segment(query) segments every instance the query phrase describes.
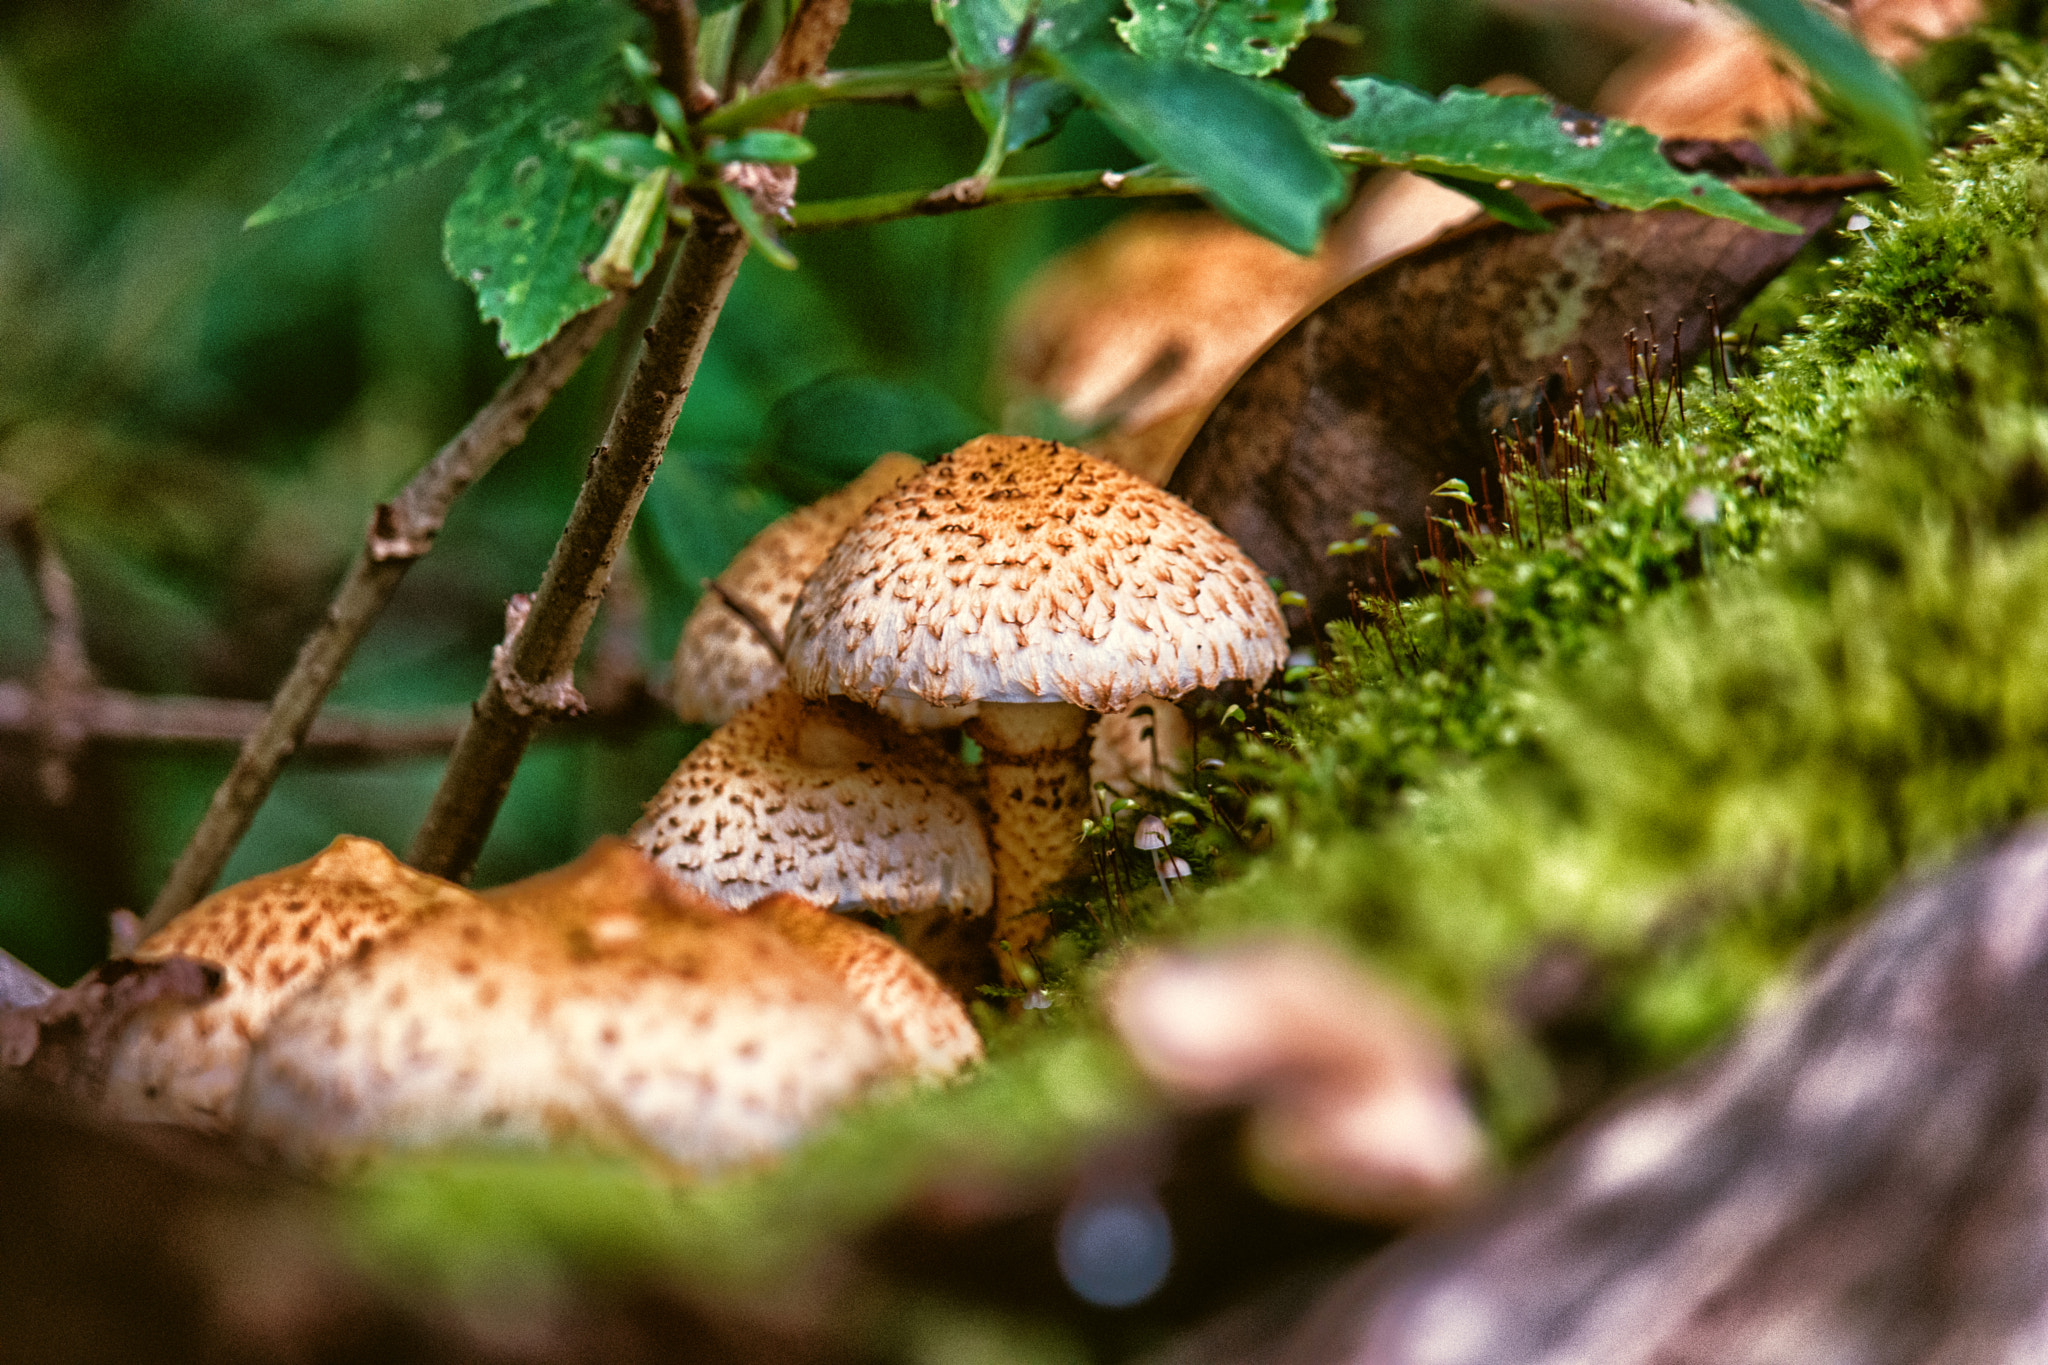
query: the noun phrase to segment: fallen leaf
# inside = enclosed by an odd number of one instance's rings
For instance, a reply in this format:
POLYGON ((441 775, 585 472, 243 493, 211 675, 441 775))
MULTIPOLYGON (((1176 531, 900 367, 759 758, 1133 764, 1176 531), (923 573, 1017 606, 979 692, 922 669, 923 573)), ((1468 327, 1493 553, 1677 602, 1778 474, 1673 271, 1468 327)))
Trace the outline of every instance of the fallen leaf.
POLYGON ((1531 198, 1559 230, 1536 236, 1492 222, 1476 223, 1354 280, 1273 343, 1226 393, 1180 459, 1169 486, 1238 541, 1261 567, 1304 595, 1321 620, 1343 612, 1354 580, 1375 585, 1382 574, 1377 556, 1332 557, 1327 547, 1357 536, 1352 514, 1368 511, 1402 531, 1388 562, 1400 583, 1413 581, 1415 548, 1424 545, 1430 491, 1451 477, 1464 479, 1477 497, 1493 478, 1492 432, 1569 401, 1565 376, 1592 396, 1628 388, 1626 334, 1652 331, 1668 364, 1673 326, 1680 325, 1679 358, 1693 357, 1707 342, 1709 300, 1729 319, 1833 216, 1847 191, 1876 184, 1868 177, 1735 181, 1772 212, 1804 227, 1805 235, 1774 234, 1679 210, 1636 214, 1606 210, 1563 195, 1531 198))

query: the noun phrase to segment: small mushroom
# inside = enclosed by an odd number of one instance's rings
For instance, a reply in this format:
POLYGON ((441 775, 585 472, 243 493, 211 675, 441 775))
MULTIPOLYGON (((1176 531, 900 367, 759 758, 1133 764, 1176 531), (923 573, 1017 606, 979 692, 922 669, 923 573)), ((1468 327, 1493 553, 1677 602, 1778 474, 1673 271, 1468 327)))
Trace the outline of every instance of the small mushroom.
POLYGON ((980 703, 969 731, 983 748, 996 876, 997 932, 1006 973, 1019 980, 1021 959, 1049 925, 1037 903, 1075 857, 1075 831, 1090 801, 1086 745, 1090 715, 1121 711, 1146 694, 1168 700, 1236 678, 1261 685, 1285 660, 1286 630, 1276 598, 1252 562, 1208 521, 1160 488, 1070 447, 1032 438, 989 436, 970 442, 873 502, 806 583, 788 627, 786 664, 793 688, 806 696, 913 697, 941 707, 980 703))
POLYGON ((844 700, 807 702, 781 688, 751 705, 696 748, 665 783, 627 837, 677 879, 736 909, 778 891, 837 908, 865 907, 888 914, 933 911, 966 917, 986 912, 994 895, 986 834, 957 764, 928 740, 909 733, 886 718, 844 700))
POLYGON ((843 984, 888 1036, 900 1066, 909 1074, 928 1081, 949 1077, 983 1055, 981 1040, 957 999, 913 956, 882 933, 786 893, 777 893, 748 908, 747 917, 765 922, 843 984))
POLYGON ((384 1152, 460 1144, 533 1147, 578 1143, 603 1151, 638 1153, 687 1171, 713 1171, 779 1152, 830 1113, 899 1071, 888 1039, 841 984, 767 923, 736 915, 677 885, 629 845, 605 839, 573 865, 503 888, 389 938, 335 971, 279 1014, 252 1058, 243 1099, 244 1127, 250 1138, 299 1164, 334 1170, 384 1152))
POLYGON ((311 860, 233 885, 205 899, 140 944, 132 956, 146 962, 188 957, 218 964, 223 972, 220 992, 202 1003, 165 1000, 147 1007, 129 1023, 114 1046, 104 1094, 106 1106, 120 1118, 221 1130, 230 1128, 252 1041, 261 1037, 274 1015, 334 967, 370 943, 422 918, 473 902, 473 894, 451 883, 407 868, 377 842, 344 834, 311 860))
POLYGON ((718 726, 784 682, 784 670, 775 650, 732 604, 737 603, 780 639, 803 581, 812 573, 844 531, 877 496, 921 471, 923 463, 907 455, 885 454, 848 486, 773 522, 750 541, 717 580, 718 591, 705 593, 686 623, 671 667, 671 700, 681 720, 718 726))
POLYGON ((1163 868, 1160 851, 1171 844, 1171 833, 1165 821, 1155 814, 1146 814, 1139 822, 1133 836, 1133 843, 1136 848, 1149 853, 1163 894, 1170 904, 1174 898, 1163 868))

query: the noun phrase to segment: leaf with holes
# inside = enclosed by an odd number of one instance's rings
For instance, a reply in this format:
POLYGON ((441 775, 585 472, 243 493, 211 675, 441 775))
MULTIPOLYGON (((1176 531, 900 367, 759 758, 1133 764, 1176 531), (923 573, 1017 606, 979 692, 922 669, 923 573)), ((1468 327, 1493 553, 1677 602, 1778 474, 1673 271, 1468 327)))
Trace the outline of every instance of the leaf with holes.
POLYGON ((282 191, 247 220, 252 227, 339 202, 496 139, 531 117, 588 117, 620 89, 625 78, 619 46, 638 32, 642 22, 632 10, 611 0, 558 0, 513 13, 457 39, 426 68, 388 81, 334 131, 282 191))
POLYGON ((1456 87, 1437 100, 1402 84, 1366 77, 1337 83, 1356 105, 1352 113, 1325 126, 1332 151, 1344 159, 1487 183, 1506 179, 1575 192, 1625 209, 1684 208, 1772 231, 1798 231, 1710 175, 1681 172, 1663 158, 1657 137, 1640 127, 1562 108, 1539 96, 1502 96, 1456 87))
MULTIPOLYGON (((508 355, 525 355, 539 347, 571 318, 603 301, 608 292, 587 280, 583 268, 603 250, 631 187, 573 153, 577 143, 595 131, 580 120, 558 116, 529 122, 499 141, 474 171, 444 222, 444 257, 452 273, 475 289, 483 318, 499 323, 500 346, 508 355)), ((647 232, 635 255, 633 275, 636 283, 650 267, 661 236, 659 230, 647 232)))
POLYGON ((1307 35, 1310 26, 1330 18, 1330 0, 1129 0, 1130 17, 1117 22, 1117 30, 1134 52, 1143 57, 1184 56, 1248 76, 1262 76, 1278 70, 1307 35))

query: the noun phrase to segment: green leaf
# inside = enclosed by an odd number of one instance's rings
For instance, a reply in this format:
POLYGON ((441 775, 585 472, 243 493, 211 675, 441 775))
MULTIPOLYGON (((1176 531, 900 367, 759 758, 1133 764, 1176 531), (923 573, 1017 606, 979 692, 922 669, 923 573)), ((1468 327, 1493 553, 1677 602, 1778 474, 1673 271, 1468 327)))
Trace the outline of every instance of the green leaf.
POLYGON ((1079 97, 1072 89, 1057 81, 1034 77, 1021 77, 1011 83, 1011 110, 1005 145, 1005 152, 1016 152, 1045 141, 1057 133, 1067 117, 1080 103, 1079 97))
POLYGON ((334 131, 282 191, 247 220, 251 227, 330 205, 391 182, 501 136, 517 124, 534 117, 591 115, 626 78, 617 50, 642 22, 633 11, 611 0, 558 0, 517 12, 470 32, 450 45, 429 68, 388 81, 334 131))
POLYGON ((816 155, 816 148, 808 140, 796 134, 777 130, 756 128, 749 130, 735 137, 710 143, 703 154, 706 160, 715 163, 752 162, 776 164, 796 164, 808 161, 816 155))
POLYGON ((1657 138, 1641 127, 1566 110, 1539 96, 1501 96, 1455 87, 1437 100, 1404 85, 1366 77, 1337 83, 1356 105, 1350 115, 1324 125, 1333 153, 1345 159, 1492 184, 1504 178, 1572 191, 1628 209, 1682 207, 1772 231, 1799 231, 1710 175, 1680 172, 1663 158, 1657 138))
POLYGON ((1870 53, 1854 37, 1803 0, 1734 0, 1735 7, 1778 43, 1834 94, 1849 114, 1872 131, 1887 148, 1894 169, 1917 176, 1927 153, 1926 118, 1917 98, 1897 72, 1870 53))
POLYGON ((1013 84, 1016 88, 1005 150, 1014 150, 1050 135, 1065 112, 1054 92, 1030 89, 1045 82, 1015 79, 1007 74, 1018 54, 1017 43, 1026 19, 1036 13, 1028 47, 1037 52, 1057 52, 1080 43, 1109 39, 1116 0, 1020 0, 933 0, 934 18, 953 40, 952 59, 961 72, 981 73, 983 80, 968 85, 964 92, 967 103, 985 129, 994 133, 1013 84))
MULTIPOLYGON (((540 346, 571 318, 601 302, 608 294, 585 277, 584 266, 602 251, 627 197, 627 187, 571 152, 591 130, 581 120, 552 116, 528 121, 497 142, 472 174, 444 220, 444 258, 451 272, 475 289, 483 319, 499 323, 500 346, 508 355, 526 355, 540 346)), ((659 233, 649 232, 635 259, 635 279, 645 277, 658 246, 659 233)))
POLYGON ((1424 172, 1424 177, 1471 199, 1498 220, 1526 231, 1539 233, 1553 231, 1555 227, 1514 192, 1498 185, 1433 173, 1424 172))
POLYGON ((1276 88, 1182 58, 1144 60, 1107 44, 1087 44, 1048 57, 1053 69, 1099 109, 1138 151, 1201 184, 1212 202, 1235 220, 1303 255, 1314 251, 1326 217, 1344 194, 1345 177, 1308 135, 1308 112, 1276 88))
POLYGON ((666 169, 688 174, 688 165, 672 152, 658 146, 652 138, 639 133, 611 132, 574 143, 569 149, 572 157, 615 179, 636 182, 656 171, 666 169))
POLYGON ((1278 70, 1307 35, 1310 25, 1330 18, 1331 0, 1128 0, 1131 17, 1117 22, 1116 29, 1133 51, 1143 57, 1186 56, 1246 76, 1262 76, 1278 70))
POLYGON ((743 230, 752 244, 771 264, 786 270, 796 269, 799 264, 796 257, 777 239, 748 194, 722 179, 713 184, 734 220, 743 230))

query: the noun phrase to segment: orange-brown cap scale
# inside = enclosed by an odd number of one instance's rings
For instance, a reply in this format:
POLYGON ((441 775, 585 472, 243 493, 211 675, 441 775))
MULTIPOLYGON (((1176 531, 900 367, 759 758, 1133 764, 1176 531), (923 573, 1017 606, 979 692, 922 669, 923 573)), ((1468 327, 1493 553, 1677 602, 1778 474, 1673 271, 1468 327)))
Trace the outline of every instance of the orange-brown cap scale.
POLYGON ((1162 489, 1071 447, 1032 438, 989 435, 970 442, 872 503, 807 582, 790 619, 785 661, 794 689, 809 696, 845 694, 871 703, 894 694, 948 707, 973 702, 1067 702, 1101 714, 1121 710, 1145 694, 1170 699, 1235 678, 1261 685, 1285 660, 1286 628, 1275 596, 1251 561, 1211 523, 1162 489))
POLYGON ((182 955, 216 963, 224 970, 220 994, 198 1006, 167 1001, 151 1006, 131 1022, 116 1045, 105 1094, 109 1110, 126 1119, 213 1128, 229 1128, 251 1045, 285 1004, 363 946, 421 918, 474 900, 470 891, 407 867, 376 842, 344 834, 313 859, 229 887, 203 900, 139 945, 133 956, 146 961, 182 955))

